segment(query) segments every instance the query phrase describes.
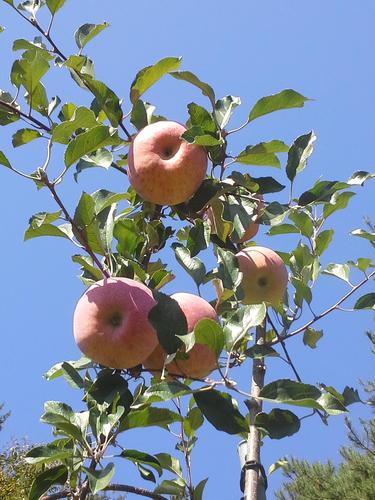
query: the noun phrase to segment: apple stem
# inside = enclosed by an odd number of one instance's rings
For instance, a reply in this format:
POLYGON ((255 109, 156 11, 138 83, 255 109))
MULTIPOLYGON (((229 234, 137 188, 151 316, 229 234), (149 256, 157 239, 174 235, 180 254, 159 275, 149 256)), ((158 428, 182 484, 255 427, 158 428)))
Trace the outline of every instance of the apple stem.
MULTIPOLYGON (((265 500, 265 494, 266 484, 263 473, 263 467, 261 463, 260 453, 261 441, 261 431, 255 424, 255 420, 258 413, 262 412, 262 401, 259 397, 261 389, 264 387, 265 371, 266 370, 264 358, 253 359, 251 390, 252 399, 249 411, 249 418, 250 428, 247 440, 247 448, 246 461, 243 469, 244 477, 244 500, 265 500)), ((264 323, 256 328, 256 345, 263 345, 265 342, 265 325, 264 323)))

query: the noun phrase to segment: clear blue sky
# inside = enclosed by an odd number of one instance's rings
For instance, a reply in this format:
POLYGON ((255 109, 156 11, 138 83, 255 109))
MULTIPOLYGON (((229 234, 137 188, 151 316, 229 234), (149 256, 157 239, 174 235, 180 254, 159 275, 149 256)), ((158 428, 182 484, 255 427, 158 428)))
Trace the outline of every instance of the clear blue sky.
MULTIPOLYGON (((281 139, 290 144, 298 135, 314 129, 318 139, 308 168, 298 179, 296 189, 301 192, 319 178, 345 180, 356 170, 375 170, 373 157, 375 102, 374 96, 373 25, 375 6, 371 0, 356 2, 341 0, 307 2, 293 1, 191 1, 187 3, 170 0, 128 2, 109 0, 102 2, 69 0, 57 17, 53 35, 67 55, 76 51, 72 33, 83 23, 108 21, 111 26, 87 46, 87 52, 95 61, 97 78, 103 80, 124 99, 124 109, 129 110, 128 88, 137 70, 166 56, 183 56, 183 68, 192 71, 214 87, 219 97, 230 94, 242 97, 242 104, 231 123, 240 125, 257 99, 290 87, 313 99, 303 109, 279 112, 260 119, 237 135, 233 142, 233 150, 264 140, 281 139)), ((50 428, 39 423, 44 401, 54 399, 67 402, 80 409, 79 396, 62 381, 46 382, 41 376, 53 363, 80 357, 72 336, 72 313, 83 288, 77 276, 78 270, 69 258, 75 251, 66 241, 40 238, 23 244, 23 234, 30 216, 39 211, 54 211, 55 207, 47 192, 37 192, 33 185, 4 169, 1 173, 2 242, 0 252, 2 265, 0 399, 13 414, 0 436, 0 447, 14 437, 27 436, 30 442, 43 442, 51 437, 50 428)), ((373 328, 373 314, 337 312, 316 325, 326 333, 316 350, 306 348, 299 337, 290 342, 291 353, 306 384, 322 382, 342 390, 346 385, 359 386, 358 381, 373 378, 374 365, 364 331, 373 328)), ((199 442, 193 457, 194 482, 208 476, 207 499, 225 499, 239 498, 239 471, 235 437, 215 432, 208 425, 199 434, 199 442)), ((338 459, 338 446, 346 442, 343 417, 331 417, 327 428, 317 418, 304 420, 301 431, 292 437, 279 441, 265 440, 262 452, 265 467, 286 454, 313 460, 338 459)), ((348 236, 349 231, 363 226, 363 215, 374 218, 374 186, 368 183, 351 202, 344 219, 340 211, 332 219, 336 242, 322 259, 323 265, 359 257, 371 257, 371 248, 364 240, 348 236)), ((167 77, 146 94, 146 99, 156 105, 159 113, 178 121, 187 120, 186 105, 192 101, 206 103, 200 93, 185 83, 167 77)), ((33 38, 34 31, 5 5, 0 3, 0 24, 7 28, 0 36, 1 68, 0 89, 11 90, 8 76, 11 64, 11 42, 16 38, 33 38)), ((124 176, 97 170, 83 173, 76 185, 70 177, 61 188, 61 196, 72 210, 82 190, 90 192, 102 187, 119 191, 125 190, 124 176)), ((19 168, 32 171, 44 161, 40 149, 31 144, 12 152, 9 133, 3 127, 0 131, 0 147, 19 168)), ((151 452, 163 451, 169 438, 165 431, 130 432, 125 445, 151 452)), ((51 95, 58 94, 63 102, 89 103, 89 97, 65 75, 61 80, 53 76, 46 78, 51 95)), ((312 306, 319 312, 346 291, 345 285, 334 278, 322 277, 312 306)), ((270 239, 262 229, 257 239, 259 243, 284 251, 296 242, 296 236, 270 239)), ((280 360, 270 359, 267 380, 294 376, 280 360)), ((177 268, 177 278, 165 291, 194 291, 193 283, 177 268)), ((254 167, 245 170, 256 175, 273 175, 282 182, 284 174, 271 168, 254 167)), ((370 416, 365 406, 351 406, 353 419, 370 416)), ((130 483, 134 477, 128 466, 121 465, 120 479, 130 483)), ((239 375, 242 388, 248 387, 249 367, 239 375)), ((281 483, 278 471, 271 478, 270 492, 281 483)), ((206 298, 213 298, 213 289, 206 289, 206 298)), ((168 255, 172 267, 176 262, 168 255)), ((174 443, 170 440, 169 449, 173 450, 174 443)))

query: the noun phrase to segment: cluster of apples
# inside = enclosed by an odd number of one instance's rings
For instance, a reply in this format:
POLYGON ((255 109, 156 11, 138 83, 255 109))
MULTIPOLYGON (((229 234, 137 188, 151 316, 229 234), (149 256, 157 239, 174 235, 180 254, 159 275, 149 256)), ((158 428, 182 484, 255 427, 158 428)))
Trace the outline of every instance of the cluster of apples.
MULTIPOLYGON (((95 282, 82 296, 75 309, 73 324, 75 341, 84 354, 102 365, 119 369, 128 369, 141 364, 154 374, 162 373, 167 355, 158 341, 157 334, 148 318, 150 311, 156 304, 152 291, 144 284, 128 278, 114 277, 95 282)), ((161 121, 147 126, 138 133, 131 143, 128 158, 129 182, 144 200, 161 205, 175 205, 189 200, 198 189, 206 175, 207 165, 207 154, 203 147, 186 142, 181 136, 187 130, 183 125, 169 121, 161 121)), ((241 283, 244 294, 243 304, 255 304, 263 302, 275 305, 283 298, 288 282, 287 270, 281 258, 272 250, 264 247, 253 246, 242 249, 236 256, 243 278, 241 283)), ((167 367, 169 374, 191 378, 203 378, 216 368, 216 355, 209 346, 197 343, 185 356, 177 356, 167 367)), ((189 293, 177 293, 171 296, 178 304, 187 321, 188 332, 193 331, 196 324, 202 319, 218 320, 215 309, 203 298, 189 293)), ((257 233, 258 225, 253 222, 240 241, 245 242, 257 233)), ((259 197, 259 210, 263 202, 259 197)), ((208 220, 212 216, 208 210, 208 220)))

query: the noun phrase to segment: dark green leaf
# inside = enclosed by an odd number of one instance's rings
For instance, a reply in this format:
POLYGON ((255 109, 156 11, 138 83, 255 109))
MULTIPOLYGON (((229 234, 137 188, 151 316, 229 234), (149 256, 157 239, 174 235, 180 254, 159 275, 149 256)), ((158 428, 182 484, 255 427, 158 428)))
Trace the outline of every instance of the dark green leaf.
POLYGON ((63 448, 56 446, 53 442, 45 446, 38 446, 33 448, 27 452, 26 457, 26 462, 30 464, 35 464, 42 463, 44 464, 61 460, 71 457, 73 453, 73 448, 63 448))
POLYGON ((363 402, 362 401, 359 395, 358 390, 356 390, 350 387, 346 386, 342 394, 342 395, 344 399, 344 405, 347 406, 354 403, 361 402, 363 402))
POLYGON ((75 40, 77 45, 79 49, 83 49, 86 44, 95 37, 102 31, 110 25, 106 22, 100 24, 92 24, 88 23, 81 25, 75 33, 75 40))
POLYGON ((164 480, 154 489, 154 493, 159 494, 165 494, 170 495, 174 498, 182 498, 185 491, 185 485, 179 483, 183 483, 182 479, 174 480, 164 480))
POLYGON ((128 219, 120 219, 115 223, 114 230, 114 236, 118 242, 117 247, 117 251, 122 255, 126 257, 128 256, 130 257, 134 255, 139 244, 142 240, 142 236, 137 225, 134 220, 128 219))
POLYGON ((202 128, 198 127, 192 127, 184 132, 182 135, 182 138, 191 144, 195 144, 197 145, 209 147, 218 145, 223 144, 223 140, 217 138, 210 134, 206 133, 202 128))
POLYGON ((321 395, 321 391, 314 386, 287 379, 280 379, 266 385, 260 392, 260 398, 270 401, 275 402, 311 408, 322 408, 317 401, 321 395))
POLYGON ((337 399, 336 395, 329 392, 324 392, 321 396, 317 401, 326 412, 330 415, 338 415, 344 413, 348 411, 341 400, 342 400, 342 395, 338 394, 339 397, 337 399))
POLYGON ((197 257, 191 257, 189 250, 182 245, 175 242, 172 246, 175 252, 176 259, 179 263, 193 279, 198 286, 202 284, 204 281, 206 273, 206 269, 202 261, 197 257))
POLYGON ((140 410, 131 411, 122 421, 120 427, 120 431, 136 428, 140 428, 154 426, 160 427, 167 430, 170 424, 181 421, 181 417, 177 413, 165 408, 148 407, 140 410))
POLYGON ((268 414, 261 412, 256 415, 255 425, 265 431, 268 436, 272 439, 281 439, 294 434, 300 430, 300 420, 295 414, 288 410, 277 409, 274 409, 268 414))
POLYGON ((88 193, 83 192, 75 211, 74 216, 74 221, 75 225, 73 229, 76 238, 84 245, 88 244, 93 252, 103 254, 103 248, 100 239, 98 225, 96 220, 95 207, 95 203, 92 197, 88 193))
POLYGON ((313 144, 316 139, 316 137, 313 131, 308 133, 297 138, 293 143, 289 150, 288 155, 288 159, 286 167, 286 171, 288 179, 292 182, 297 174, 305 168, 308 159, 313 151, 313 144))
POLYGON ((188 71, 178 71, 174 72, 171 72, 170 75, 175 78, 181 80, 185 81, 199 88, 202 92, 202 94, 208 97, 214 109, 215 106, 215 96, 214 91, 211 86, 206 83, 202 82, 197 76, 192 73, 188 71))
POLYGON ((60 485, 64 485, 67 480, 68 476, 68 471, 65 465, 60 465, 55 467, 49 468, 39 473, 34 480, 31 487, 28 497, 29 500, 39 500, 41 496, 49 490, 53 486, 60 485))
POLYGON ((104 469, 94 471, 86 467, 82 467, 88 478, 91 491, 94 494, 98 492, 103 490, 105 487, 109 485, 115 472, 115 467, 113 463, 108 463, 104 469))
POLYGON ((266 316, 266 307, 264 303, 260 304, 250 305, 237 308, 228 318, 224 326, 225 342, 227 351, 231 351, 238 342, 244 338, 244 337, 250 329, 261 324, 266 316))
POLYGON ((354 306, 354 309, 375 309, 375 293, 368 293, 359 298, 356 302, 354 306))
POLYGON ((181 58, 171 57, 167 57, 150 66, 144 68, 138 72, 131 86, 130 95, 130 99, 133 105, 139 98, 142 94, 162 77, 166 74, 179 68, 181 62, 181 58))
POLYGON ((238 269, 238 265, 237 258, 229 251, 219 248, 217 248, 217 252, 218 262, 219 263, 217 276, 222 282, 225 289, 230 290, 236 291, 236 290, 242 279, 242 275, 238 269))
POLYGON ((265 357, 277 357, 280 355, 279 354, 276 350, 269 346, 259 345, 256 344, 251 347, 244 352, 245 355, 251 358, 256 359, 262 358, 265 357))
POLYGON ((78 371, 74 366, 67 362, 63 362, 61 366, 64 378, 66 379, 70 386, 76 389, 82 389, 84 386, 84 382, 78 371))
POLYGON ((14 100, 14 99, 10 93, 0 90, 0 126, 4 126, 19 120, 19 115, 17 111, 21 108, 14 100), (11 104, 15 111, 10 110, 6 107, 1 105, 1 101, 8 104, 11 104))
POLYGON ((187 416, 183 420, 183 425, 184 431, 187 437, 190 438, 195 435, 196 431, 203 425, 204 419, 201 411, 198 407, 194 407, 189 410, 187 416))
POLYGON ((194 391, 188 386, 176 380, 172 382, 166 382, 164 381, 153 385, 148 388, 142 396, 137 400, 137 404, 150 404, 154 402, 158 402, 170 400, 177 397, 193 393, 194 391))
POLYGON ((299 233, 299 230, 294 225, 290 224, 280 224, 278 225, 272 226, 269 230, 267 234, 271 236, 276 235, 282 234, 299 233))
POLYGON ((333 193, 328 203, 325 204, 323 210, 323 216, 326 218, 338 210, 346 208, 350 200, 355 194, 354 192, 346 191, 341 193, 337 192, 333 193))
POLYGON ((257 102, 250 112, 248 119, 249 122, 259 117, 272 112, 279 110, 299 107, 303 107, 305 102, 310 100, 297 92, 291 89, 287 89, 275 94, 264 97, 257 101, 257 102))
MULTIPOLYGON (((52 380, 61 376, 64 374, 62 367, 63 363, 57 363, 48 370, 43 376, 48 380, 52 380)), ((77 370, 87 369, 92 367, 92 362, 89 358, 83 357, 76 361, 69 361, 68 363, 72 366, 77 370)))
POLYGON ((153 113, 156 108, 152 105, 139 99, 134 103, 131 114, 130 121, 138 130, 143 128, 149 124, 153 122, 153 113))
POLYGON ((94 95, 98 104, 103 111, 106 115, 110 122, 113 127, 117 127, 122 118, 123 115, 118 96, 108 87, 104 83, 100 81, 89 78, 85 78, 85 84, 94 95))
POLYGON ((119 374, 106 371, 100 374, 87 391, 87 400, 92 400, 101 405, 105 403, 109 406, 113 404, 114 402, 121 406, 128 412, 133 400, 132 395, 128 388, 128 384, 124 378, 119 374))
POLYGON ((194 226, 192 226, 188 234, 187 242, 187 246, 190 252, 190 257, 195 257, 199 252, 208 248, 209 242, 209 238, 210 232, 208 224, 201 221, 198 218, 195 222, 194 226))
POLYGON ((245 417, 241 415, 237 407, 237 402, 228 394, 212 389, 209 390, 201 391, 194 394, 194 398, 198 407, 209 422, 218 430, 223 431, 229 434, 239 434, 248 432, 249 428, 249 425, 245 417))
POLYGON ((285 152, 289 149, 287 145, 281 141, 278 140, 274 140, 269 142, 263 142, 253 146, 248 146, 237 156, 236 161, 241 164, 250 165, 267 166, 280 167, 280 162, 278 158, 274 153, 281 152, 285 152))
POLYGON ((34 129, 32 129, 24 128, 17 131, 12 137, 12 143, 13 147, 17 147, 26 144, 34 139, 42 137, 41 133, 34 129))
POLYGON ((298 202, 300 206, 304 206, 313 203, 326 202, 330 200, 332 194, 337 191, 345 188, 348 185, 345 183, 341 183, 337 181, 317 181, 311 189, 303 193, 300 197, 298 202))
POLYGON ((203 500, 203 495, 204 489, 208 480, 208 478, 205 479, 200 481, 194 488, 193 496, 193 500, 203 500))
POLYGON ((136 450, 126 449, 119 455, 120 457, 128 460, 136 464, 144 464, 150 466, 156 470, 160 477, 162 473, 162 469, 159 460, 155 456, 136 450))
POLYGON ((157 334, 159 342, 165 351, 169 354, 175 353, 181 345, 181 341, 176 336, 182 336, 188 333, 188 327, 186 317, 176 300, 158 291, 154 291, 154 297, 157 303, 150 311, 148 317, 157 334))

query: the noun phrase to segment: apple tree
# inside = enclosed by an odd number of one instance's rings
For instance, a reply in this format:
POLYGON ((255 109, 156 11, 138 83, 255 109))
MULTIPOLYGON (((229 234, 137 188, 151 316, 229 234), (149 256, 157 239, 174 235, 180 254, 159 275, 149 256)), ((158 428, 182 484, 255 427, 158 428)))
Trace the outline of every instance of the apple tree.
MULTIPOLYGON (((232 128, 229 121, 241 101, 235 96, 217 97, 213 87, 182 66, 180 57, 166 57, 140 70, 130 84, 129 95, 122 102, 111 86, 110 75, 105 82, 95 78, 94 62, 87 54, 87 44, 109 25, 84 23, 75 33, 76 52, 69 55, 54 37, 53 29, 63 11, 65 0, 27 0, 18 5, 11 0, 3 0, 1 7, 11 9, 35 30, 35 39, 16 38, 13 45, 15 59, 11 67, 9 87, 0 91, 0 122, 3 138, 8 129, 14 149, 36 140, 46 155, 43 165, 16 166, 11 151, 0 150, 0 165, 31 182, 29 187, 49 192, 56 205, 56 211, 32 214, 25 232, 25 240, 46 236, 68 240, 72 245, 72 260, 81 270, 80 278, 86 287, 111 279, 125 278, 144 285, 151 291, 155 303, 147 318, 166 354, 161 367, 148 370, 142 362, 126 367, 105 366, 86 356, 74 361, 57 362, 46 374, 48 381, 62 376, 71 387, 82 392, 82 406, 76 409, 61 401, 46 401, 41 421, 51 427, 53 440, 28 452, 27 461, 39 469, 28 496, 29 500, 67 498, 84 499, 101 492, 126 492, 154 499, 202 499, 207 478, 195 483, 191 476, 191 453, 197 443, 196 431, 204 424, 242 439, 242 490, 246 500, 264 499, 268 481, 261 458, 261 444, 272 446, 270 440, 286 438, 300 431, 301 420, 308 417, 326 420, 348 411, 349 404, 362 402, 357 391, 347 386, 342 392, 332 386, 311 384, 298 372, 288 350, 288 340, 300 335, 307 349, 315 348, 323 332, 315 328, 320 319, 340 309, 343 303, 353 301, 353 311, 374 308, 375 294, 363 289, 375 275, 372 259, 353 256, 352 261, 321 266, 321 256, 333 242, 332 213, 346 210, 355 192, 375 175, 365 171, 356 171, 349 179, 320 179, 301 193, 296 193, 295 179, 308 164, 316 137, 313 131, 304 132, 290 145, 278 139, 247 145, 233 152, 231 137, 257 119, 280 110, 305 107, 309 99, 293 89, 284 89, 256 100, 243 126, 232 128), (194 192, 178 204, 155 204, 128 180, 131 166, 128 155, 140 130, 174 119, 155 114, 155 106, 143 99, 148 89, 164 77, 174 78, 175 85, 187 84, 207 99, 206 107, 193 102, 187 104, 186 125, 179 142, 203 151, 209 168, 194 192), (257 230, 267 233, 271 248, 273 235, 295 235, 294 243, 285 252, 272 249, 289 279, 279 294, 281 274, 277 275, 270 296, 245 299, 255 274, 241 267, 236 254, 253 251, 257 230), (205 316, 189 330, 187 316, 179 302, 162 292, 164 286, 186 272, 196 285, 197 294, 209 301, 219 320, 205 316), (61 195, 60 185, 80 180, 98 166, 107 169, 109 176, 120 176, 128 190, 115 193, 102 188, 92 193, 83 191, 71 213, 61 195), (145 449, 126 449, 126 432, 152 426, 162 427, 177 443, 178 458, 167 453, 151 454, 145 449), (197 344, 214 353, 215 367, 207 376, 186 378, 187 372, 174 373, 172 367, 187 359, 197 344), (346 294, 333 298, 322 311, 314 312, 313 298, 322 274, 347 282, 346 294), (63 86, 58 95, 44 84, 49 72, 67 73, 89 103, 65 102, 63 86), (156 486, 148 487, 121 483, 114 477, 117 460, 126 460, 135 464, 142 479, 156 486), (285 363, 285 376, 265 383, 265 371, 268 357, 278 358, 285 363), (284 157, 285 184, 258 173, 262 166, 281 168, 280 154, 284 157), (237 384, 239 371, 248 373, 252 388, 237 384), (166 248, 176 255, 172 270, 164 258, 166 248), (271 405, 266 413, 264 403, 271 405)), ((374 242, 375 236, 371 226, 354 230, 351 235, 374 242)), ((173 188, 182 191, 189 179, 182 179, 173 188)), ((271 268, 267 271, 271 278, 279 271, 271 268)), ((283 465, 275 461, 271 470, 283 465)))

